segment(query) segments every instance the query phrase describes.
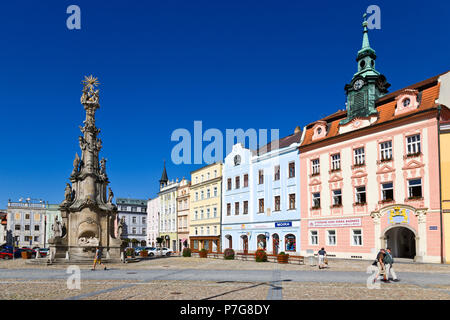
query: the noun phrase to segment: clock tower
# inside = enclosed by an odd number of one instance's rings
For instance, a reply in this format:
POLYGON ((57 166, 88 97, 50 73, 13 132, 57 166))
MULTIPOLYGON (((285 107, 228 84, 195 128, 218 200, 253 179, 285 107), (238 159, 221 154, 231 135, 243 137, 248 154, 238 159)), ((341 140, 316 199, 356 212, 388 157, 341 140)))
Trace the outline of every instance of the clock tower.
POLYGON ((345 85, 345 89, 347 97, 346 110, 347 108, 347 118, 343 120, 339 123, 343 125, 355 118, 365 118, 373 115, 377 115, 377 110, 375 106, 375 101, 380 97, 386 94, 388 92, 387 88, 391 85, 386 81, 386 77, 378 72, 375 68, 376 55, 374 50, 370 47, 367 26, 366 14, 364 14, 363 31, 363 38, 362 47, 358 52, 356 60, 358 65, 358 70, 354 75, 350 83, 345 85))

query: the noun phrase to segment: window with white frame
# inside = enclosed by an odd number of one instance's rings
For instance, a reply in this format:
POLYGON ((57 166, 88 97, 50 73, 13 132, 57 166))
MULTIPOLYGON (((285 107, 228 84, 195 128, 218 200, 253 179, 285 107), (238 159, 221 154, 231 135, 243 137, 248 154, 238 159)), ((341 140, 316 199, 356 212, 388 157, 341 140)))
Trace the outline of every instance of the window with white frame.
POLYGON ((393 194, 393 183, 391 182, 389 183, 383 183, 382 186, 382 200, 385 201, 391 201, 394 199, 393 194))
POLYGON ((274 168, 274 179, 275 181, 280 180, 280 165, 276 165, 274 168))
POLYGON ((195 211, 195 220, 198 220, 198 211, 195 211))
POLYGON ((217 217, 217 207, 214 207, 213 210, 213 216, 214 218, 217 217))
POLYGON ((364 186, 360 186, 355 188, 356 194, 356 203, 359 204, 365 204, 366 202, 366 187, 364 186))
POLYGON ((352 232, 352 245, 355 246, 362 246, 362 230, 360 229, 353 229, 352 232))
POLYGON ((210 190, 208 187, 207 192, 207 198, 210 198, 210 190))
POLYGON ((341 206, 342 204, 342 193, 341 189, 337 189, 339 190, 333 190, 333 206, 341 206))
POLYGON ((335 154, 331 156, 332 171, 335 171, 340 170, 341 166, 340 165, 340 154, 335 154))
POLYGON ((200 219, 204 219, 204 210, 200 210, 200 219))
POLYGON ((312 194, 312 198, 313 208, 320 208, 320 192, 317 192, 312 194))
POLYGON ((281 204, 280 206, 281 200, 280 196, 275 196, 274 199, 274 211, 280 211, 281 209, 281 204))
POLYGON ((207 219, 211 218, 210 217, 210 208, 207 208, 207 219))
POLYGON ((218 193, 218 188, 216 187, 214 187, 214 197, 217 197, 218 193))
POLYGON ((336 230, 327 230, 327 245, 336 245, 336 230))
POLYGON ((318 245, 318 231, 316 230, 310 230, 310 244, 313 245, 318 245))
POLYGON ((380 143, 380 157, 382 161, 385 160, 391 160, 392 158, 392 141, 388 141, 380 143))
POLYGON ((412 155, 419 154, 421 151, 420 138, 420 134, 415 134, 417 135, 410 136, 406 138, 407 144, 407 153, 408 155, 412 155))
POLYGON ((316 159, 312 160, 312 173, 313 175, 321 173, 320 172, 320 161, 319 159, 316 159))
POLYGON ((408 194, 409 198, 421 198, 422 196, 422 187, 421 180, 420 178, 418 179, 414 179, 408 180, 408 194))
POLYGON ((354 164, 357 165, 364 165, 365 163, 365 151, 364 147, 359 148, 355 149, 354 150, 354 164))

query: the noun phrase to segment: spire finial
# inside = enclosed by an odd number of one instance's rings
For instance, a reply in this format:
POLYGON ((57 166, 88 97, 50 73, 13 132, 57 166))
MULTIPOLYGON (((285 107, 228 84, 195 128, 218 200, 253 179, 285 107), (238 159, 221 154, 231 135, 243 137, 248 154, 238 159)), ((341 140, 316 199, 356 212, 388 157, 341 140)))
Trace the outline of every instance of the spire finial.
POLYGON ((369 48, 370 48, 369 38, 368 35, 368 27, 367 29, 368 24, 367 19, 367 13, 364 13, 363 16, 363 24, 362 22, 363 30, 363 38, 362 49, 369 48))

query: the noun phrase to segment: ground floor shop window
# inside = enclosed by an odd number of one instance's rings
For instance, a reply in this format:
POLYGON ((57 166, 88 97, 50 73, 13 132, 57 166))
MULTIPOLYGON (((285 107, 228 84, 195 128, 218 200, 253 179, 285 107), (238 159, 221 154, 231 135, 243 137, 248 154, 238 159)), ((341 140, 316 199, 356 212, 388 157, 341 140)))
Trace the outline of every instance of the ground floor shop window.
POLYGON ((285 236, 285 250, 288 251, 295 251, 296 249, 296 239, 295 235, 291 234, 289 234, 285 236))
POLYGON ((198 240, 194 240, 193 243, 194 249, 198 250, 198 240))

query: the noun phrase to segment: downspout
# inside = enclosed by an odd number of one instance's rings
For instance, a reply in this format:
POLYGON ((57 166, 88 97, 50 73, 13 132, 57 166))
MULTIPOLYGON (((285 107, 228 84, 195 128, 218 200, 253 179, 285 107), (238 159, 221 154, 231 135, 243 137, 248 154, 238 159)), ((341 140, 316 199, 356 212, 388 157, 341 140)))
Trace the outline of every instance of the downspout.
POLYGON ((439 191, 440 189, 439 197, 440 219, 440 236, 441 244, 440 242, 441 260, 441 264, 445 263, 444 262, 444 247, 443 230, 442 201, 442 184, 441 179, 442 181, 441 168, 441 164, 440 143, 440 132, 441 134, 440 125, 441 109, 441 105, 438 105, 437 110, 438 108, 437 122, 438 144, 438 155, 439 177, 439 191))

